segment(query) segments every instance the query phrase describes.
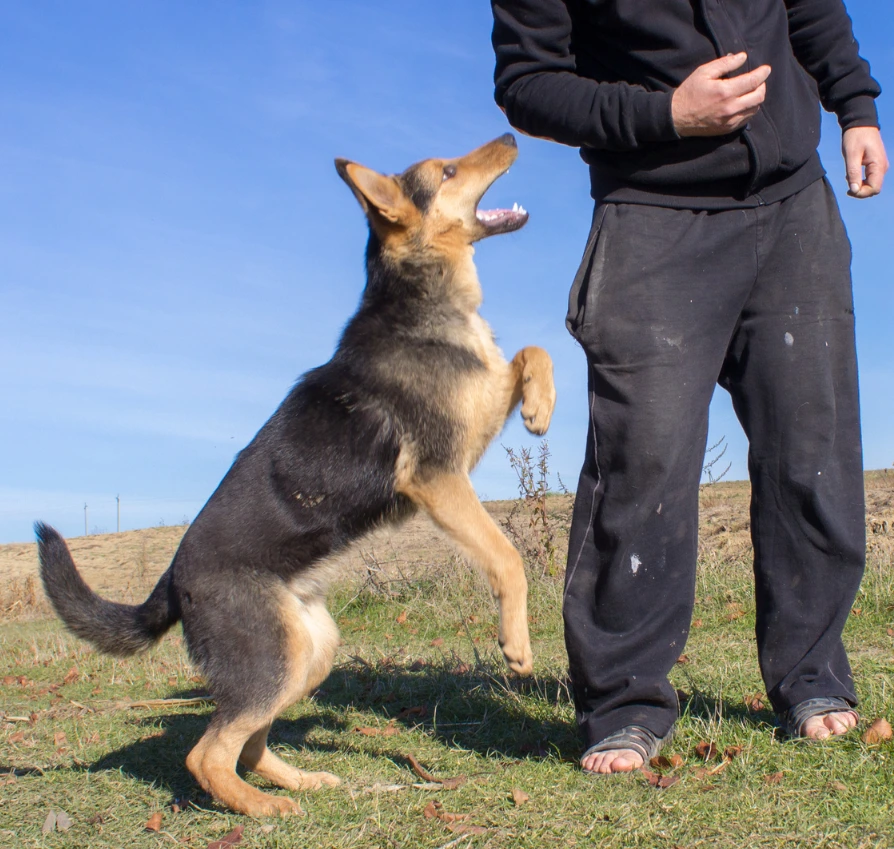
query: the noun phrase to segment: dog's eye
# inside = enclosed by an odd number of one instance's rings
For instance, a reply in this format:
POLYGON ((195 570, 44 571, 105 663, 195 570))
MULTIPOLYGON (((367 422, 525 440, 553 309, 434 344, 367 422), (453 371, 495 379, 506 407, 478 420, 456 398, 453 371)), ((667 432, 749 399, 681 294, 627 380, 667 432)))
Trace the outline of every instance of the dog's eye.
POLYGON ((455 176, 457 170, 455 165, 452 164, 444 166, 443 171, 442 182, 447 180, 455 176))

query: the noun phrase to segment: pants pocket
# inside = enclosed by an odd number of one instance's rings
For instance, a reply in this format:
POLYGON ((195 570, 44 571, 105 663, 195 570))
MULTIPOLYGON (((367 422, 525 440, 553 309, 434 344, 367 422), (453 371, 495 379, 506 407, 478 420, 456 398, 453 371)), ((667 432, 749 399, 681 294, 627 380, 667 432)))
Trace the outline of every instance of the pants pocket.
POLYGON ((591 226, 583 256, 577 272, 573 280, 569 295, 568 310, 566 316, 566 326, 570 334, 579 341, 579 329, 584 322, 587 296, 587 283, 592 266, 601 228, 609 205, 605 204, 595 206, 591 226))

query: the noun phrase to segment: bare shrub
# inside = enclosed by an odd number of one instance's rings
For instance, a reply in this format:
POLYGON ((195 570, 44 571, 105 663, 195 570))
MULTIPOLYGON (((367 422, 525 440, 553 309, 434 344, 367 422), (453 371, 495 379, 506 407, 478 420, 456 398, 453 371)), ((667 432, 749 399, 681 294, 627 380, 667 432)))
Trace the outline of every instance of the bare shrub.
MULTIPOLYGON (((536 461, 530 448, 522 448, 517 451, 503 446, 518 480, 519 496, 508 515, 501 523, 508 537, 528 564, 543 576, 553 577, 560 574, 558 538, 563 531, 567 531, 559 520, 548 508, 548 499, 552 494, 549 484, 550 471, 549 466, 550 454, 548 442, 543 440, 538 444, 536 461)), ((561 492, 568 493, 560 479, 561 492)))

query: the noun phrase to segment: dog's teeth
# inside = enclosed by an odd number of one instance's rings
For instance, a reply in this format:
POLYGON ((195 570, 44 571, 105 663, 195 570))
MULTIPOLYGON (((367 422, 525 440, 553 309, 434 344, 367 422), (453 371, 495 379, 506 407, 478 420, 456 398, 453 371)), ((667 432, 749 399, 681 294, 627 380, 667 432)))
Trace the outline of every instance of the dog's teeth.
POLYGON ((519 207, 517 203, 514 203, 512 209, 513 212, 517 212, 519 209, 519 207))
POLYGON ((518 206, 518 210, 517 211, 521 214, 527 214, 525 209, 521 206, 518 206))

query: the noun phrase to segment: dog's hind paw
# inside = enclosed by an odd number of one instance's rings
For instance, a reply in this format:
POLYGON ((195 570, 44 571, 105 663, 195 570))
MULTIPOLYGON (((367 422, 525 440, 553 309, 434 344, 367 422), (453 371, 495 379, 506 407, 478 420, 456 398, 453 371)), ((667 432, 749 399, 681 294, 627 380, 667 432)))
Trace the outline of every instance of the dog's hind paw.
POLYGON ((302 779, 303 789, 310 790, 317 790, 326 787, 334 787, 341 784, 341 779, 335 775, 325 771, 311 772, 302 771, 302 779))

